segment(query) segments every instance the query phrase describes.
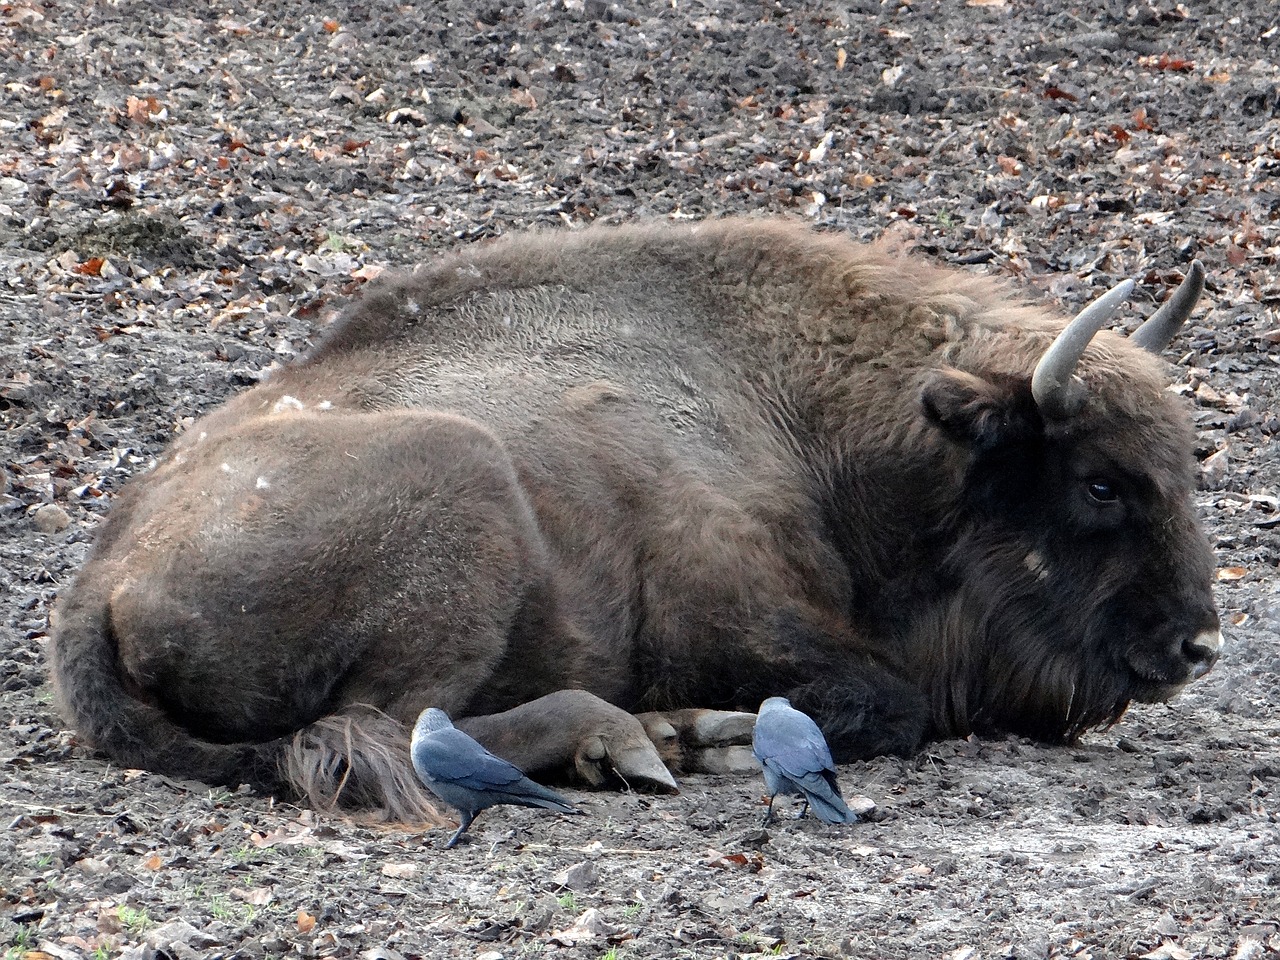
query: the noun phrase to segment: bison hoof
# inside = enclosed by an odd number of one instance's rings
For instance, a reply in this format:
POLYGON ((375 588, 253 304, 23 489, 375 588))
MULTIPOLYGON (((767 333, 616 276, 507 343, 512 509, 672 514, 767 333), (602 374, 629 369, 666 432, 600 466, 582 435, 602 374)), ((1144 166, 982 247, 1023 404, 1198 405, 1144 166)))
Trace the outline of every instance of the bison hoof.
POLYGON ((684 773, 755 774, 759 769, 751 753, 750 745, 756 714, 704 709, 683 709, 671 711, 640 714, 639 718, 662 759, 670 767, 684 773))
POLYGON ((613 744, 600 737, 590 737, 580 747, 575 757, 575 768, 578 775, 590 785, 596 787, 604 786, 611 776, 623 781, 628 788, 663 793, 679 793, 676 782, 658 754, 651 744, 613 744))

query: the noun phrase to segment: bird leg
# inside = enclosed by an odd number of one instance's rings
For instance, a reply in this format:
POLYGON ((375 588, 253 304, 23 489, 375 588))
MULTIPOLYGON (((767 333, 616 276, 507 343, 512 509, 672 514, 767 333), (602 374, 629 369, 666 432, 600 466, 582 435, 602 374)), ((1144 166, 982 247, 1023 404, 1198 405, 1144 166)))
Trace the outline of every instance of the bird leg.
POLYGON ((766 827, 773 823, 775 818, 773 807, 776 795, 771 795, 764 820, 763 819, 762 827, 766 827))
POLYGON ((802 798, 802 804, 799 812, 795 817, 797 820, 805 818, 809 809, 809 802, 806 796, 805 798, 802 798))
POLYGON ((464 834, 476 818, 476 814, 472 813, 460 813, 460 826, 445 845, 444 849, 452 849, 460 842, 464 834))

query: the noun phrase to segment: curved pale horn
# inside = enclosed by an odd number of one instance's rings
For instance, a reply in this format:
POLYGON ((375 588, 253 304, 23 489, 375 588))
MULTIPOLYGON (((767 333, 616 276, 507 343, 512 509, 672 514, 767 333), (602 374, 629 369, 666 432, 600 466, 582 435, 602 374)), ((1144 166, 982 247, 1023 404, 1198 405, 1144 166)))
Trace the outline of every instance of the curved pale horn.
POLYGON ((1084 399, 1080 385, 1073 380, 1073 373, 1086 347, 1093 337, 1107 322, 1123 302, 1128 299, 1134 287, 1134 281, 1126 280, 1089 304, 1073 319, 1048 348, 1035 368, 1031 384, 1033 397, 1042 415, 1048 418, 1063 419, 1077 413, 1084 399))
POLYGON ((1131 335, 1130 340, 1144 349, 1157 354, 1165 349, 1190 315, 1203 291, 1205 284, 1205 269, 1199 260, 1194 259, 1180 285, 1164 304, 1131 335))

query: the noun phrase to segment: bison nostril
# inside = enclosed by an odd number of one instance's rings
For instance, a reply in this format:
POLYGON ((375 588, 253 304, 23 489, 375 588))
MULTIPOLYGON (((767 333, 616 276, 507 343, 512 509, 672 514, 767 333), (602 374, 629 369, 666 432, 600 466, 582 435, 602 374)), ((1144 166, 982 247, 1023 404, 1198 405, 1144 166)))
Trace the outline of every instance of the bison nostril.
POLYGON ((1187 660, 1193 664, 1193 675, 1198 678, 1206 674, 1216 661, 1219 655, 1222 645, 1222 637, 1220 631, 1203 631, 1183 644, 1183 653, 1187 660))

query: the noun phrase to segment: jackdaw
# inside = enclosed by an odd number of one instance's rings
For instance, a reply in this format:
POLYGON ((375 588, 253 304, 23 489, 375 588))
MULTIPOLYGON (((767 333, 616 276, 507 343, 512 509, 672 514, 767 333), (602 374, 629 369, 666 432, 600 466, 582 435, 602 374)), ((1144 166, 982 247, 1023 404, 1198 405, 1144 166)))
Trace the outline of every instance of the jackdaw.
POLYGON ((439 708, 426 708, 419 717, 412 732, 411 757, 413 766, 420 780, 443 801, 460 811, 460 826, 445 845, 446 849, 454 847, 482 809, 501 804, 539 807, 577 815, 582 812, 557 794, 526 777, 517 767, 491 753, 471 737, 453 726, 448 715, 439 708))
POLYGON ((770 697, 761 704, 753 733, 752 753, 761 765, 770 800, 764 823, 768 825, 774 819, 773 804, 778 793, 799 795, 804 803, 798 818, 804 816, 811 806, 818 818, 828 823, 855 823, 859 818, 847 806, 840 791, 830 750, 820 729, 809 716, 793 708, 785 697, 770 697))

